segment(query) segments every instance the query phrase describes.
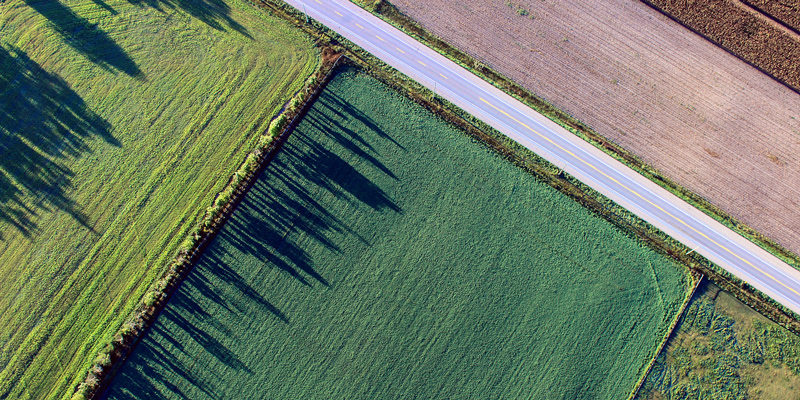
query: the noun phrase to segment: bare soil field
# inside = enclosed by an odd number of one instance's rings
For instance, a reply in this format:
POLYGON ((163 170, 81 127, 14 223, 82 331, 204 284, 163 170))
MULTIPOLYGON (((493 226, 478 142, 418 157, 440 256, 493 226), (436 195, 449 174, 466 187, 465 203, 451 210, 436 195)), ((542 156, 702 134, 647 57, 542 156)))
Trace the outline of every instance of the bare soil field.
POLYGON ((800 110, 800 95, 775 80, 641 2, 630 0, 527 0, 508 3, 503 0, 393 0, 395 6, 430 31, 517 82, 655 167, 665 176, 692 191, 794 253, 800 253, 800 110))
MULTIPOLYGON (((777 20, 738 0, 710 0, 696 3, 684 0, 642 0, 697 32, 790 86, 796 90, 800 90, 800 36, 796 33, 777 20)), ((771 9, 782 9, 772 5, 771 9)))

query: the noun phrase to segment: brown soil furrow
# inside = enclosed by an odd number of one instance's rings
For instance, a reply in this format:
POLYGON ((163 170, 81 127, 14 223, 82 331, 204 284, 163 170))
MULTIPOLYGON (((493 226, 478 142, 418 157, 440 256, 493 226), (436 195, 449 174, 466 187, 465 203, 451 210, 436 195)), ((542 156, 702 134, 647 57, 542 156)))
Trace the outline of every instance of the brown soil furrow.
POLYGON ((800 31, 800 1, 796 0, 742 0, 743 3, 747 4, 762 13, 780 22, 796 32, 800 31))
POLYGON ((683 24, 708 38, 734 54, 780 80, 796 90, 800 90, 800 35, 778 22, 738 0, 708 0, 701 2, 689 0, 642 0, 683 24))
POLYGON ((695 34, 641 2, 632 0, 522 0, 513 2, 535 18, 520 16, 502 0, 395 0, 391 3, 430 31, 530 90, 644 160, 669 178, 709 200, 713 204, 797 254, 800 247, 800 95, 722 49, 695 34))

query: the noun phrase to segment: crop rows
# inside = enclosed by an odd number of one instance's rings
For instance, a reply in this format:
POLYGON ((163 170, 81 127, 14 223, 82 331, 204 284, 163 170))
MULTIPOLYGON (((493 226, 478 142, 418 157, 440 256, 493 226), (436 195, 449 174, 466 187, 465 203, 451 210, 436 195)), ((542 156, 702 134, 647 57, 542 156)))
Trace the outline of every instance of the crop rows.
MULTIPOLYGON (((796 90, 800 91, 800 41, 796 35, 772 23, 737 0, 712 0, 688 3, 678 0, 644 0, 693 30, 703 35, 744 60, 752 64, 796 90)), ((791 23, 796 21, 797 16, 788 19, 791 23)), ((782 9, 774 7, 770 10, 778 11, 782 9)))
POLYGON ((794 30, 800 31, 800 1, 796 0, 741 0, 746 4, 750 5, 766 15, 768 15, 784 24, 794 30))
POLYGON ((104 345, 108 344, 139 302, 149 285, 163 273, 188 233, 195 226, 268 125, 270 119, 303 83, 318 62, 311 41, 279 20, 271 18, 239 0, 171 1, 8 0, 0 5, 0 237, 0 399, 69 399, 104 345))
POLYGON ((518 168, 452 126, 367 75, 351 70, 336 76, 281 149, 199 261, 112 384, 108 399, 189 398, 197 400, 255 398, 286 399, 315 398, 359 399, 426 398, 623 398, 630 392, 678 312, 686 291, 686 271, 518 168))

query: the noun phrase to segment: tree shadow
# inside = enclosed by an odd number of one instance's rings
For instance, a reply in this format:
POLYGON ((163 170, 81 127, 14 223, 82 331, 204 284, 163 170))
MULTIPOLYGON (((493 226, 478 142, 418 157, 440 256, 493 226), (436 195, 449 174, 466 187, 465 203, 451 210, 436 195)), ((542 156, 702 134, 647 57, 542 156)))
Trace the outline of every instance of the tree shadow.
MULTIPOLYGON (((94 63, 109 71, 117 70, 137 79, 144 79, 144 74, 126 52, 103 31, 95 24, 73 12, 70 8, 55 0, 24 0, 26 4, 48 20, 52 25, 56 32, 60 34, 66 44, 70 46, 94 63)), ((99 4, 106 4, 99 0, 93 0, 99 4)), ((105 5, 107 9, 111 8, 105 5)))
POLYGON ((173 338, 173 333, 167 328, 160 324, 156 324, 140 342, 131 358, 126 365, 136 365, 136 370, 124 369, 115 377, 113 385, 102 399, 140 399, 145 400, 166 398, 164 391, 170 394, 169 398, 177 398, 189 400, 194 399, 191 387, 201 391, 208 399, 220 399, 199 376, 193 372, 192 365, 187 365, 176 356, 176 348, 167 345, 181 344, 173 338), (177 372, 181 374, 181 380, 190 384, 191 389, 179 384, 172 374, 177 372), (165 338, 167 343, 162 343, 165 338), (159 385, 164 388, 159 390, 159 385), (153 384, 158 381, 158 385, 153 384))
POLYGON ((94 3, 108 12, 113 15, 117 15, 118 13, 114 8, 110 6, 102 0, 92 0, 93 4, 94 3))
POLYGON ((290 317, 267 299, 269 293, 284 294, 292 286, 297 290, 332 287, 332 283, 319 272, 315 257, 330 259, 344 253, 358 243, 362 249, 371 244, 346 223, 352 208, 343 205, 350 204, 373 213, 402 213, 402 209, 377 182, 399 181, 361 132, 370 130, 384 140, 396 143, 371 120, 350 105, 324 93, 258 179, 176 292, 159 318, 121 370, 106 395, 108 399, 132 398, 136 399, 197 396, 220 399, 230 383, 217 383, 198 378, 197 374, 215 366, 207 361, 214 359, 229 370, 213 370, 220 376, 262 375, 265 371, 254 371, 261 363, 253 356, 260 353, 254 348, 270 338, 258 336, 265 323, 285 327, 291 324, 290 317), (227 347, 221 340, 237 337, 236 346, 227 347), (331 119, 332 107, 340 113, 331 119), (198 353, 197 344, 208 354, 198 353), (249 326, 260 330, 243 330, 249 326))
MULTIPOLYGON (((325 92, 308 113, 300 126, 250 191, 233 218, 220 235, 236 252, 253 256, 286 273, 304 285, 309 286, 315 281, 329 287, 329 282, 316 271, 312 257, 307 252, 308 242, 296 244, 295 240, 309 238, 333 253, 341 252, 338 242, 345 236, 351 236, 363 244, 370 244, 317 199, 332 196, 344 202, 363 204, 378 212, 403 212, 385 191, 359 170, 356 165, 365 162, 394 180, 400 179, 380 161, 374 149, 355 131, 346 127, 344 123, 330 119, 320 109, 329 108, 334 97, 325 92), (345 158, 342 153, 354 156, 345 158)), ((336 105, 342 120, 355 119, 368 126, 371 131, 377 133, 378 126, 366 124, 353 107, 336 105)), ((390 139, 382 130, 379 136, 390 139)))
POLYGON ((256 309, 257 315, 262 316, 271 313, 283 323, 288 323, 288 318, 273 305, 267 301, 237 273, 225 265, 218 263, 215 253, 221 249, 215 244, 189 274, 150 330, 145 335, 103 398, 114 399, 144 399, 171 398, 194 399, 198 390, 207 398, 216 399, 221 398, 214 389, 214 385, 199 375, 194 367, 194 361, 197 356, 196 344, 227 368, 251 374, 251 370, 235 350, 225 345, 220 339, 231 336, 238 327, 227 325, 218 320, 220 312, 237 315, 247 315, 256 309))
POLYGON ((57 210, 66 211, 82 224, 89 228, 86 216, 81 213, 75 203, 67 195, 73 173, 66 165, 66 161, 76 158, 89 151, 87 142, 96 136, 115 146, 121 145, 111 134, 109 123, 89 109, 80 96, 71 89, 68 84, 59 77, 46 71, 23 52, 14 48, 8 50, 0 46, 0 142, 0 220, 10 224, 27 237, 37 228, 31 218, 43 212, 57 210))
MULTIPOLYGON (((381 138, 389 141, 394 145, 403 150, 407 150, 389 134, 379 126, 375 120, 364 113, 352 104, 332 91, 327 91, 323 93, 320 105, 333 112, 344 119, 356 119, 369 130, 375 133, 381 138)), ((349 140, 357 140, 363 145, 368 147, 373 150, 371 146, 369 146, 356 134, 352 131, 348 130, 349 140)), ((349 145, 348 149, 353 149, 349 145)), ((336 132, 327 132, 331 134, 336 132)))
POLYGON ((235 31, 252 40, 253 39, 246 28, 230 17, 230 6, 223 0, 128 0, 129 3, 139 6, 148 6, 162 12, 166 9, 178 10, 182 10, 198 20, 219 31, 225 31, 226 27, 235 31))

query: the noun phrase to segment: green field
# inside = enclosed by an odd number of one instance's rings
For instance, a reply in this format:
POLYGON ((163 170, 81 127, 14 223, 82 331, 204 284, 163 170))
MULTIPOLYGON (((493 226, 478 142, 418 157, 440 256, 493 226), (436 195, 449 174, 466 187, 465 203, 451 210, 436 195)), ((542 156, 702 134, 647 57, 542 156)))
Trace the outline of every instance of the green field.
POLYGON ((109 342, 153 280, 161 274, 183 240, 253 146, 268 122, 318 65, 317 51, 310 40, 278 19, 274 19, 239 0, 90 0, 0 0, 0 297, 0 398, 27 399, 68 398, 83 378, 101 346, 109 342))
POLYGON ((188 398, 193 399, 356 399, 625 398, 643 372, 684 299, 689 280, 683 268, 647 248, 415 104, 365 74, 350 70, 335 77, 176 293, 112 384, 108 399, 188 398))
POLYGON ((729 293, 721 290, 712 283, 705 283, 698 291, 666 349, 660 354, 639 395, 638 399, 711 399, 800 400, 800 337, 781 327, 739 301, 729 293))

